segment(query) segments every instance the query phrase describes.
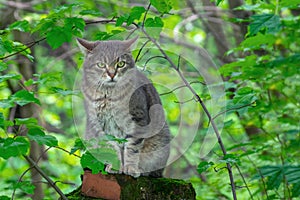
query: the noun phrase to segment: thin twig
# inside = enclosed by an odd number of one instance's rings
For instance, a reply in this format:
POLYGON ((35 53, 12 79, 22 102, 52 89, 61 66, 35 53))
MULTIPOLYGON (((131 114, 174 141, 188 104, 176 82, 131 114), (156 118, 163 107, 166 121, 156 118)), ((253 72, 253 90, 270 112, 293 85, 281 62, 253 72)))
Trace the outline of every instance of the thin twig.
POLYGON ((147 40, 141 47, 139 50, 139 51, 135 59, 135 62, 137 62, 140 55, 145 46, 149 43, 147 42, 150 42, 150 40, 147 40))
POLYGON ((152 59, 159 58, 167 59, 163 56, 154 56, 152 57, 151 57, 147 60, 146 61, 143 68, 145 69, 147 64, 148 64, 148 61, 149 63, 152 59))
MULTIPOLYGON (((174 63, 171 59, 156 41, 157 40, 153 39, 142 27, 142 32, 148 37, 159 50, 169 63, 170 63, 171 67, 175 69, 182 80, 186 86, 192 93, 197 101, 199 102, 211 123, 213 129, 216 135, 219 144, 223 154, 225 157, 227 154, 227 152, 220 135, 219 131, 215 122, 211 115, 206 106, 200 97, 187 81, 181 72, 174 63)), ((232 170, 231 164, 230 163, 226 163, 227 168, 229 176, 233 198, 235 200, 237 200, 236 194, 236 190, 232 170)))
POLYGON ((227 169, 227 167, 222 167, 218 169, 216 168, 218 167, 214 167, 214 171, 217 173, 222 170, 225 169, 227 169))
MULTIPOLYGON (((215 115, 212 119, 215 119, 221 115, 229 111, 234 110, 235 110, 247 107, 253 105, 255 102, 256 101, 252 102, 251 103, 236 107, 228 109, 226 109, 226 110, 219 113, 215 115)), ((209 121, 208 124, 210 123, 209 121)))
POLYGON ((248 186, 246 181, 238 165, 236 163, 235 166, 237 169, 239 173, 242 178, 243 182, 245 185, 244 187, 246 188, 252 200, 254 200, 253 196, 249 188, 249 186, 248 186))
POLYGON ((27 47, 16 52, 0 58, 0 60, 4 60, 8 58, 23 52, 32 47, 36 44, 37 44, 42 41, 46 39, 46 37, 43 38, 37 41, 31 42, 27 47))
MULTIPOLYGON (((22 179, 28 171, 34 168, 32 165, 31 167, 30 167, 23 172, 19 178, 17 182, 21 182, 22 180, 22 179)), ((13 190, 11 199, 13 200, 15 195, 16 189, 18 188, 14 188, 14 190, 13 190)))
MULTIPOLYGON (((263 187, 263 190, 265 193, 267 197, 267 199, 271 199, 269 197, 267 188, 266 183, 264 179, 264 178, 263 174, 262 174, 260 169, 256 166, 255 162, 251 159, 249 155, 246 155, 247 158, 254 167, 256 171, 257 171, 261 178, 263 185, 262 183, 263 187)), ((233 137, 231 133, 229 133, 230 138, 236 143, 237 143, 237 141, 234 136, 233 137)), ((243 147, 240 148, 245 152, 248 151, 243 147)))
MULTIPOLYGON (((112 19, 106 20, 108 19, 93 21, 86 21, 85 24, 88 25, 95 24, 99 23, 104 24, 112 23, 116 23, 117 20, 115 19, 118 17, 113 17, 112 19)), ((133 22, 132 24, 136 27, 139 28, 139 25, 137 23, 133 22)))
POLYGON ((73 154, 69 151, 64 149, 64 148, 57 146, 53 147, 61 150, 67 153, 69 153, 69 154, 79 158, 81 158, 81 156, 77 155, 73 153, 73 154))
MULTIPOLYGON (((182 88, 186 87, 186 85, 181 85, 169 91, 164 93, 160 93, 159 95, 161 96, 165 95, 170 94, 179 89, 182 88)), ((199 81, 192 81, 188 83, 191 85, 197 83, 199 83, 203 85, 206 85, 206 83, 199 81)))
POLYGON ((46 179, 49 184, 54 188, 56 192, 60 195, 61 199, 66 200, 67 200, 67 198, 64 194, 56 185, 46 173, 44 173, 44 172, 37 164, 37 163, 28 156, 24 155, 24 158, 31 164, 33 168, 35 168, 42 177, 46 179))
POLYGON ((144 15, 144 17, 142 23, 142 29, 144 27, 146 19, 148 12, 149 11, 151 7, 151 3, 150 2, 144 15))
POLYGON ((179 101, 174 101, 174 103, 183 104, 187 103, 196 99, 192 98, 181 102, 179 101))
POLYGON ((179 54, 177 64, 177 69, 179 70, 180 69, 180 65, 181 57, 179 54))
POLYGON ((86 26, 87 25, 99 23, 105 24, 114 22, 115 24, 116 20, 115 21, 116 17, 112 17, 114 18, 101 20, 93 21, 85 21, 86 26))

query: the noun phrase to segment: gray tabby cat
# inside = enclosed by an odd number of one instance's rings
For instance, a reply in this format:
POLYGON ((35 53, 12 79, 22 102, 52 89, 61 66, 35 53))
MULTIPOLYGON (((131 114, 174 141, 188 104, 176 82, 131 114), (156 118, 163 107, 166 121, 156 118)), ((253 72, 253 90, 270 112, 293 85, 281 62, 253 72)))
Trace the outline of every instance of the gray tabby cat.
POLYGON ((148 176, 161 177, 163 170, 166 165, 170 150, 170 134, 168 126, 165 119, 164 113, 158 93, 151 82, 135 67, 135 63, 131 54, 131 47, 138 38, 122 41, 101 41, 91 42, 81 39, 77 39, 79 45, 85 54, 85 58, 83 66, 83 70, 82 91, 84 95, 85 110, 87 117, 87 122, 85 135, 87 139, 94 138, 98 138, 106 134, 112 135, 118 138, 125 138, 127 142, 120 144, 116 142, 110 142, 118 154, 121 164, 119 172, 137 177, 141 175, 148 176))

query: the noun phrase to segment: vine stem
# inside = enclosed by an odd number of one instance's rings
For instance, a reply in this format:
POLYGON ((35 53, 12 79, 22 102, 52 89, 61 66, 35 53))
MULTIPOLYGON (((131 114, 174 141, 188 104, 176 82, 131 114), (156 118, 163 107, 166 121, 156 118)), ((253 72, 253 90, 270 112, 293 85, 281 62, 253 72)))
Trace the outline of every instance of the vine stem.
MULTIPOLYGON (((216 136, 224 157, 228 154, 222 140, 220 133, 215 123, 214 119, 211 115, 201 98, 191 86, 179 69, 171 59, 156 41, 156 40, 149 35, 144 29, 142 26, 141 30, 149 40, 153 41, 152 42, 158 49, 169 63, 173 69, 175 69, 178 74, 185 85, 192 93, 197 101, 199 102, 208 118, 211 124, 216 136)), ((237 200, 236 193, 236 189, 233 176, 231 164, 227 162, 226 167, 228 171, 233 199, 237 200)))
POLYGON ((47 181, 55 190, 61 197, 61 199, 65 200, 69 200, 68 199, 64 194, 56 185, 48 175, 44 173, 44 172, 37 164, 37 163, 28 156, 24 155, 24 157, 32 166, 34 168, 38 171, 41 176, 47 180, 47 181))

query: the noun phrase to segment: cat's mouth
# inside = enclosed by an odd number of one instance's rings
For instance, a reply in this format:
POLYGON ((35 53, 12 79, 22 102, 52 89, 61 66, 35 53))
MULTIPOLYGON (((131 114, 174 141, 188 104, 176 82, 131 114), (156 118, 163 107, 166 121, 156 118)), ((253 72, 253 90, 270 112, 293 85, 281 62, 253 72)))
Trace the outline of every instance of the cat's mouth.
POLYGON ((117 80, 113 79, 115 78, 111 79, 112 78, 108 79, 104 82, 109 85, 113 85, 117 83, 117 80))

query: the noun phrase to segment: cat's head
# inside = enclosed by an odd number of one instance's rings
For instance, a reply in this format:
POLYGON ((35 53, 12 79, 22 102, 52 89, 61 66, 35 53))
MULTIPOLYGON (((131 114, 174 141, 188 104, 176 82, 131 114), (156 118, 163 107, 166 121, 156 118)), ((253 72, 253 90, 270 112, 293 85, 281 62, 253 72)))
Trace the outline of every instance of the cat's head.
POLYGON ((116 83, 125 73, 129 69, 134 68, 135 64, 131 54, 131 49, 137 38, 137 37, 129 40, 119 41, 121 40, 98 41, 92 42, 77 38, 78 44, 84 53, 85 55, 84 68, 84 72, 90 79, 98 82, 100 81, 105 84, 112 85, 116 83))

